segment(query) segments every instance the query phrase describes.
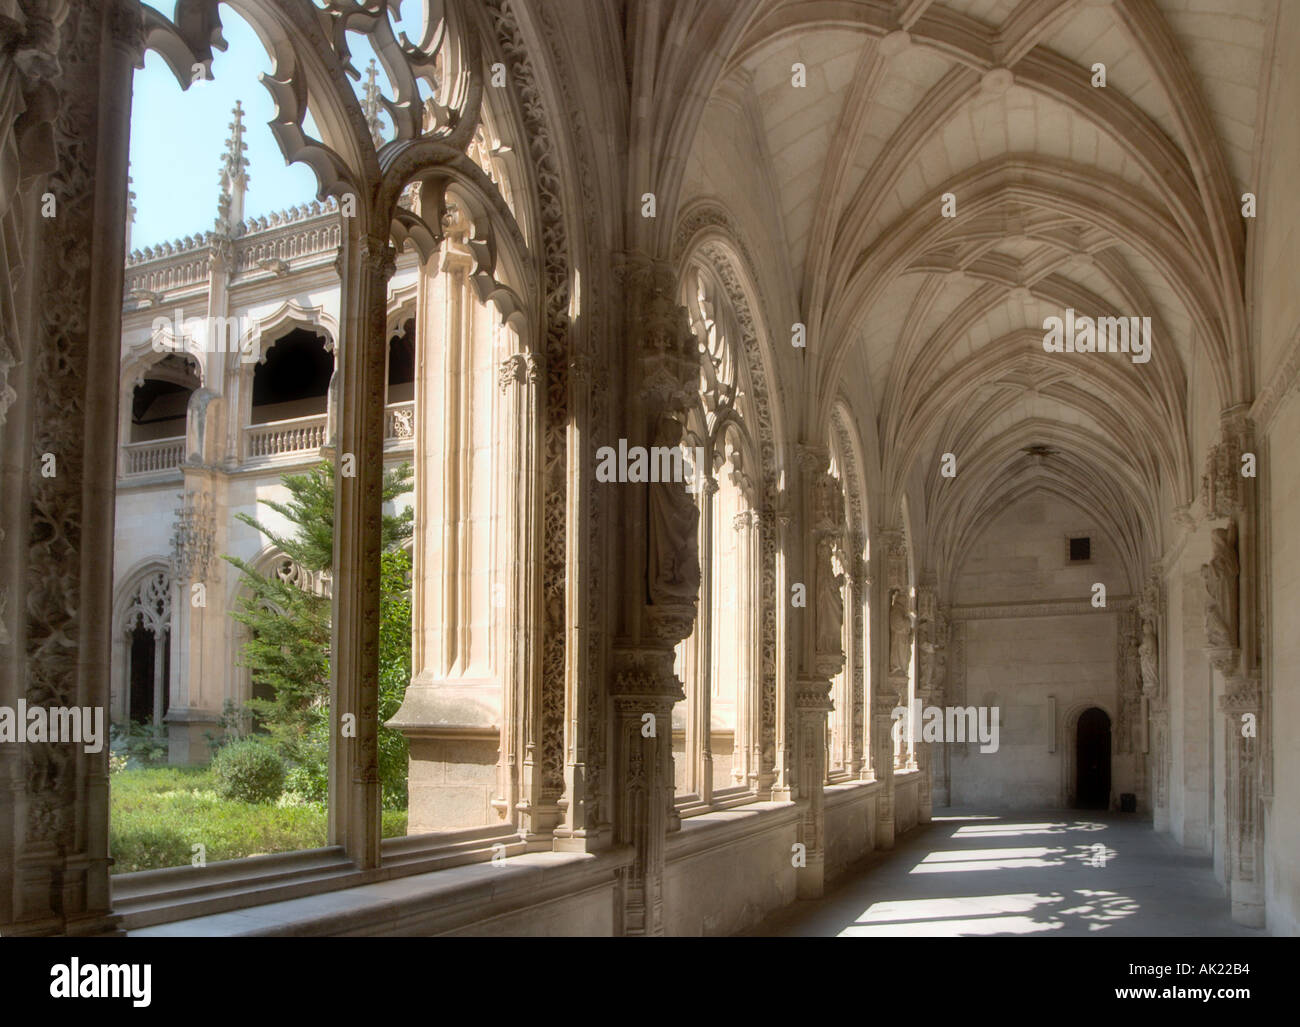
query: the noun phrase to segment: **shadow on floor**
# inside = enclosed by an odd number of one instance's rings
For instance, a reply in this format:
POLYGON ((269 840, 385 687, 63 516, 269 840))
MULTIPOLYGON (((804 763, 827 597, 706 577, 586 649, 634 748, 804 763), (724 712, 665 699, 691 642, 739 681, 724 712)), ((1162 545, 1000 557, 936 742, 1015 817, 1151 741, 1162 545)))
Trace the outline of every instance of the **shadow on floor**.
POLYGON ((772 915, 746 935, 753 936, 1187 936, 1258 936, 1265 933, 1232 923, 1225 891, 1215 879, 1210 858, 1189 852, 1152 828, 1149 820, 1135 814, 1072 810, 995 814, 946 810, 937 812, 932 822, 910 832, 890 851, 875 853, 846 870, 821 899, 799 902, 772 915))

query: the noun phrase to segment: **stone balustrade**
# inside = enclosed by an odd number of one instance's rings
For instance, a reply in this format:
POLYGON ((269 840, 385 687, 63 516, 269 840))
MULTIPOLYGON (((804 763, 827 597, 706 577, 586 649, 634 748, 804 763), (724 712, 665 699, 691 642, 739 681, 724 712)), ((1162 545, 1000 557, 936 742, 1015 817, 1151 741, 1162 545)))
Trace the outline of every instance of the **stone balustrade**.
POLYGON ((123 444, 119 474, 124 478, 153 474, 179 468, 184 458, 185 436, 176 436, 152 441, 123 444))
POLYGON ((249 460, 271 458, 289 454, 297 454, 317 450, 326 442, 327 415, 321 414, 312 416, 246 426, 244 433, 244 459, 249 460))

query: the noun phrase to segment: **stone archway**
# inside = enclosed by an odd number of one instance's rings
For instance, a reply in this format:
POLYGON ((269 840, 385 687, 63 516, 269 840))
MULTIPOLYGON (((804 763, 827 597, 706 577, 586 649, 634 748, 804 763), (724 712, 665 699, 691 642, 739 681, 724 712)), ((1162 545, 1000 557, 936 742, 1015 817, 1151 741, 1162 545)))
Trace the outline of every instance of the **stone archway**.
POLYGON ((1063 809, 1086 808, 1109 809, 1114 779, 1113 756, 1117 748, 1114 733, 1117 718, 1114 710, 1105 702, 1084 700, 1067 707, 1060 721, 1059 732, 1059 804, 1063 809), (1107 756, 1107 766, 1108 774, 1106 804, 1094 807, 1084 807, 1080 805, 1078 767, 1080 758, 1079 751, 1080 722, 1087 715, 1094 712, 1105 718, 1105 730, 1108 741, 1107 756))
POLYGON ((1075 728, 1075 803, 1077 807, 1087 809, 1108 809, 1110 805, 1111 777, 1111 720, 1101 708, 1090 707, 1079 716, 1075 728))

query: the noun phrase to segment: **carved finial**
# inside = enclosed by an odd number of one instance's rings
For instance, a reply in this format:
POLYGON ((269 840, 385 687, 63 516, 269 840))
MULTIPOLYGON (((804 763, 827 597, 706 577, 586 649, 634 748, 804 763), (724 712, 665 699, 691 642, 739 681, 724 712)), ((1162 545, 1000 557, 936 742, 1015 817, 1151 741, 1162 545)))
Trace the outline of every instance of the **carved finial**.
POLYGON ((125 224, 125 251, 129 254, 131 250, 132 227, 136 217, 137 211, 135 204, 136 194, 130 187, 133 183, 133 178, 128 174, 128 184, 125 224))
POLYGON ((249 180, 247 172, 250 163, 244 155, 248 148, 244 140, 243 110, 241 102, 237 100, 232 112, 233 120, 228 126, 230 131, 220 169, 221 195, 219 199, 219 227, 228 229, 242 221, 244 216, 244 199, 249 180))
POLYGON ((375 59, 371 58, 367 67, 362 108, 374 144, 377 150, 383 143, 383 127, 381 116, 380 90, 377 79, 378 69, 375 59))

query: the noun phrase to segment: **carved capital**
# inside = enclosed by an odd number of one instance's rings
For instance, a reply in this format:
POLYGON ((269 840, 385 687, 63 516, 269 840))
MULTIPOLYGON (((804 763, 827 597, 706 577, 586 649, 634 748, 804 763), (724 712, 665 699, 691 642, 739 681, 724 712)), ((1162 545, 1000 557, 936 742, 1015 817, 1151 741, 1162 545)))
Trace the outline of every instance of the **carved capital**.
POLYGON ((795 708, 802 712, 829 712, 834 708, 829 696, 831 685, 830 679, 816 678, 811 679, 801 679, 796 682, 793 699, 795 708))
POLYGON ((359 254, 365 272, 372 277, 377 277, 386 282, 391 278, 395 271, 396 249, 389 243, 376 237, 368 239, 362 243, 359 254))
POLYGON ((539 381, 540 371, 536 356, 529 352, 521 352, 505 358, 498 367, 498 385, 503 392, 508 391, 511 385, 518 384, 536 385, 539 381))
POLYGON ((796 460, 801 470, 810 475, 824 474, 829 467, 830 453, 829 448, 825 446, 800 443, 796 445, 796 460))
POLYGON ((673 671, 674 653, 669 649, 635 649, 618 652, 614 655, 611 688, 616 710, 626 713, 654 712, 665 707, 670 713, 673 704, 684 698, 683 686, 673 671))
POLYGON ((1227 678, 1233 676, 1237 669, 1240 657, 1240 650, 1234 647, 1219 647, 1208 647, 1203 650, 1209 663, 1227 678))
POLYGON ((143 68, 143 59, 145 44, 142 10, 139 4, 133 0, 117 0, 110 9, 108 31, 113 44, 131 57, 134 66, 143 68))
POLYGON ((1255 675, 1231 675, 1227 677, 1225 694, 1219 698, 1219 709, 1235 721, 1243 713, 1253 713, 1257 715, 1262 711, 1262 690, 1259 678, 1255 675))

